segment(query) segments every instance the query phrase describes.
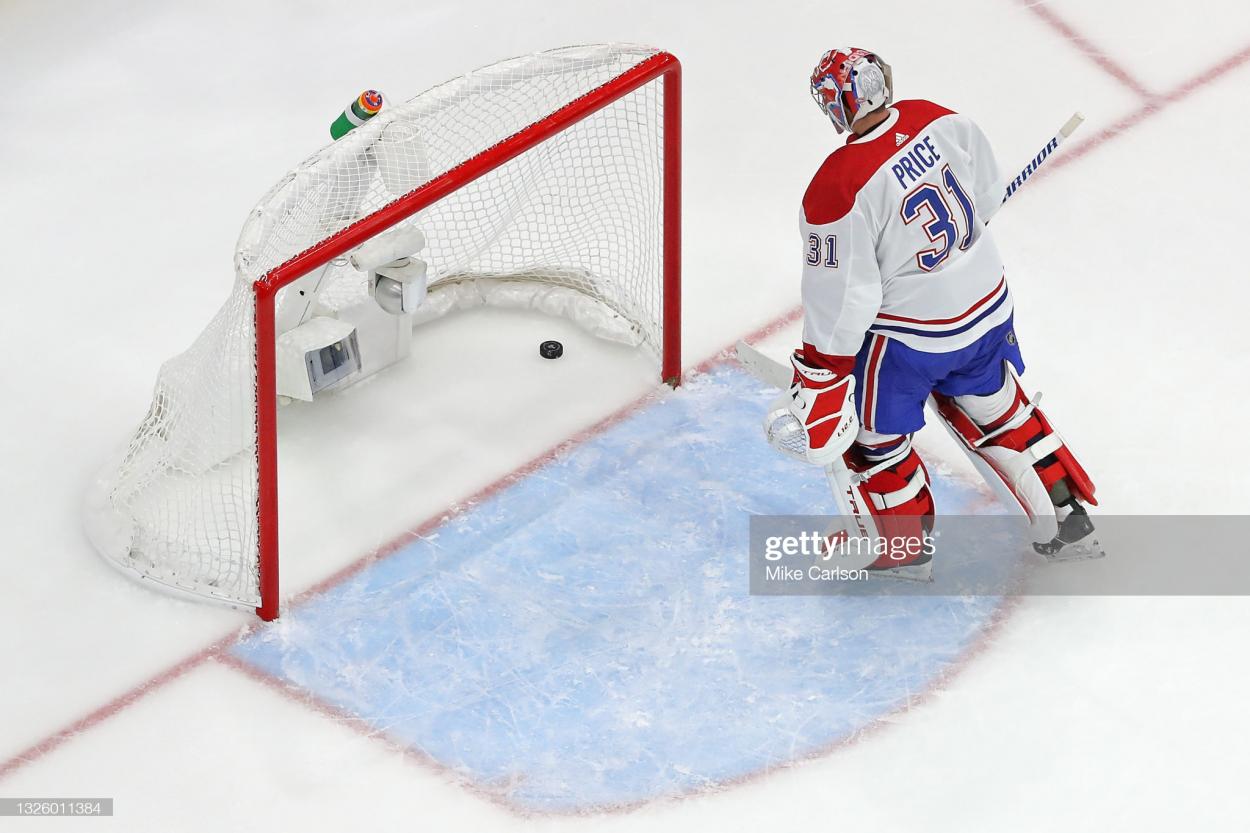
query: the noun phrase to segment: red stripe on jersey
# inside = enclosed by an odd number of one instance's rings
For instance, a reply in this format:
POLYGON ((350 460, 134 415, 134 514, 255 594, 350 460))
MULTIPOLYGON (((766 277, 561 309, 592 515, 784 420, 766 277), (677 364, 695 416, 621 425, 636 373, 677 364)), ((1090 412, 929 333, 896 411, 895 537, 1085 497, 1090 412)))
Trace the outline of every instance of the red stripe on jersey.
POLYGON ((954 317, 943 319, 927 319, 913 318, 883 313, 879 313, 875 318, 910 323, 932 325, 942 325, 955 323, 973 315, 982 307, 991 302, 1003 289, 1005 285, 1005 275, 993 290, 962 313, 954 317))
POLYGON ((886 343, 887 339, 877 334, 873 334, 873 341, 864 373, 864 393, 862 403, 862 417, 863 427, 873 431, 876 423, 875 414, 877 378, 880 367, 880 362, 886 343))
POLYGON ((922 100, 899 101, 891 106, 900 113, 897 122, 874 139, 858 143, 849 143, 833 152, 824 162, 813 178, 803 198, 803 212, 808 223, 818 225, 830 223, 846 215, 850 210, 858 193, 872 176, 890 159, 904 149, 895 142, 895 133, 907 134, 912 140, 933 121, 955 112, 931 102, 922 100))

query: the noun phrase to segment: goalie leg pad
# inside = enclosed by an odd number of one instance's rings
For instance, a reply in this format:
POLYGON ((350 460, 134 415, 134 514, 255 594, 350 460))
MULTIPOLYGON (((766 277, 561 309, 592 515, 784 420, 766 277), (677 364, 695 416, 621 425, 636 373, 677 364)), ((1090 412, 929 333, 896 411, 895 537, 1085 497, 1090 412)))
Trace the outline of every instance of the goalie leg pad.
POLYGON ((970 395, 951 397, 937 393, 933 395, 939 414, 970 452, 986 462, 1019 503, 1042 535, 1053 536, 1056 525, 1055 508, 1075 499, 1096 506, 1093 482, 1043 412, 1024 392, 1012 366, 1005 362, 1004 383, 998 392, 982 396, 970 395))
POLYGON ((858 482, 858 488, 875 520, 879 533, 889 546, 867 569, 885 569, 927 562, 930 557, 920 545, 933 528, 935 508, 926 467, 912 446, 910 435, 880 435, 861 430, 855 446, 848 455, 848 465, 858 482))

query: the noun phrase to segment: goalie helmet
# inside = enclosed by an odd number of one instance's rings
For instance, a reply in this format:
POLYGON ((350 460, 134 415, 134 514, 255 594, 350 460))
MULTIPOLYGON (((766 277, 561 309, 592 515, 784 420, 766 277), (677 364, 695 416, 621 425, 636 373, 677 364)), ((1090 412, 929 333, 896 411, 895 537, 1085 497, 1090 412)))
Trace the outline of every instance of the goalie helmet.
POLYGON ((855 120, 892 102, 892 76, 890 68, 879 56, 866 50, 850 48, 831 50, 825 53, 811 75, 811 95, 832 122, 839 133, 850 130, 855 120))

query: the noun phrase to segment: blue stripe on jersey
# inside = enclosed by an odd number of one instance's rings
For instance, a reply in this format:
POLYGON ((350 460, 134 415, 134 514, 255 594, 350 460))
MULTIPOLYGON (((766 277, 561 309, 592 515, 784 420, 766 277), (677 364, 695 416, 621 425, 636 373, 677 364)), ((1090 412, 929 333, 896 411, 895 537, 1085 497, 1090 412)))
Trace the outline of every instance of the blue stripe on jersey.
POLYGON ((1000 308, 1010 297, 1009 293, 1004 291, 998 299, 979 315, 965 324, 954 329, 937 331, 915 329, 894 325, 888 325, 875 323, 870 327, 870 331, 888 331, 935 338, 942 338, 957 335, 971 329, 1000 308))

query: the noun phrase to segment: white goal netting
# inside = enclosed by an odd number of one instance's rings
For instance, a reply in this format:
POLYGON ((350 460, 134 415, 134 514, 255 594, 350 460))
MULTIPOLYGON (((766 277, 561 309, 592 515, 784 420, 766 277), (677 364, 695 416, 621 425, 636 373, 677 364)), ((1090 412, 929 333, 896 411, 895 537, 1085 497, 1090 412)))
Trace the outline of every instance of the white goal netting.
MULTIPOLYGON (((264 196, 244 224, 235 254, 236 280, 232 295, 189 349, 161 366, 149 412, 127 444, 95 481, 88 500, 88 531, 97 548, 115 564, 170 588, 251 607, 259 604, 256 362, 254 285, 282 264, 432 180, 454 176, 459 165, 517 135, 659 53, 645 47, 598 45, 560 49, 498 63, 428 90, 401 104, 389 103, 379 115, 295 167, 264 196)), ((482 283, 528 284, 590 300, 615 336, 660 354, 662 339, 663 82, 656 78, 400 222, 415 225, 425 234, 432 309, 442 289, 454 290, 460 299, 442 306, 462 306, 482 283)), ((368 298, 367 276, 343 257, 325 263, 318 302, 330 311, 368 298)), ((296 289, 289 285, 277 295, 278 317, 296 289)), ((560 300, 554 309, 579 307, 560 300)))

